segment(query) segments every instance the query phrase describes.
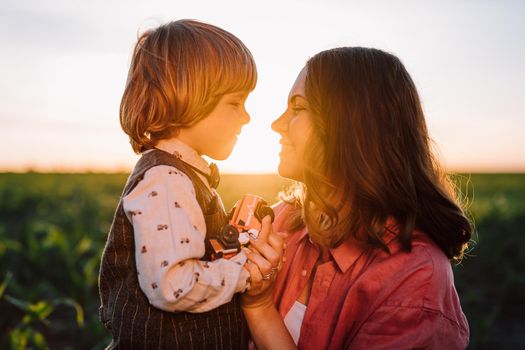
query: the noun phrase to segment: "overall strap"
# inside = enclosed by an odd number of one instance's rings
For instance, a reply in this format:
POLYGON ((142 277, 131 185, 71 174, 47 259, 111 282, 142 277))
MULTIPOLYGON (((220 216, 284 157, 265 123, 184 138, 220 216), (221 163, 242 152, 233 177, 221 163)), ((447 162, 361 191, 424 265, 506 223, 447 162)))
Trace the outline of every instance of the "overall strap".
POLYGON ((204 212, 208 212, 210 204, 213 204, 213 197, 215 196, 208 188, 194 170, 193 167, 183 161, 174 155, 158 149, 153 149, 146 152, 141 156, 128 180, 124 190, 123 196, 128 195, 143 178, 146 171, 153 167, 160 165, 165 165, 172 166, 183 173, 190 178, 195 188, 196 199, 204 212))

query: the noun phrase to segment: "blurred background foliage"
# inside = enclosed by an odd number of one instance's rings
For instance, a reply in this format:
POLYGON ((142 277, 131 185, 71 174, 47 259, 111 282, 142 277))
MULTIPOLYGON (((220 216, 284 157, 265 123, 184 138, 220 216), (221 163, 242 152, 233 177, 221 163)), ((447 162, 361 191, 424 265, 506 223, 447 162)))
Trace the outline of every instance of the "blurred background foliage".
MULTIPOLYGON (((109 342, 108 335, 98 320, 98 305, 97 280, 100 258, 115 208, 126 179, 127 174, 44 174, 34 173, 16 174, 0 173, 0 347, 14 349, 37 348, 103 349, 109 342)), ((457 288, 471 328, 470 349, 512 349, 525 347, 525 245, 522 238, 525 225, 525 174, 459 174, 453 176, 461 197, 466 204, 476 226, 477 236, 468 257, 459 265, 454 267, 457 288)), ((275 175, 223 175, 219 189, 226 208, 230 208, 245 192, 263 196, 270 203, 277 201, 277 194, 290 183, 275 175)))

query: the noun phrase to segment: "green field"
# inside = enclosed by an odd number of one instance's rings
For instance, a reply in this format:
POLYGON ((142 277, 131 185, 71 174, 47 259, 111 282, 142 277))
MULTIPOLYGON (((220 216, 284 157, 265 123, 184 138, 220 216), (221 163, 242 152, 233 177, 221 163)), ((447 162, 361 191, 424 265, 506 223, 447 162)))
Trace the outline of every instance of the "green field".
MULTIPOLYGON (((102 349, 108 342, 108 337, 98 321, 98 300, 96 284, 100 257, 115 207, 127 176, 123 174, 7 174, 0 174, 0 347, 5 348, 47 348, 102 349)), ((455 267, 456 285, 471 327, 471 349, 509 349, 525 347, 525 292, 525 246, 522 238, 525 232, 525 174, 462 174, 455 176, 458 191, 468 207, 477 229, 476 244, 462 264, 455 267)), ((223 175, 219 189, 226 207, 230 208, 241 195, 248 192, 260 195, 272 203, 278 199, 278 193, 290 182, 273 175, 223 175)))

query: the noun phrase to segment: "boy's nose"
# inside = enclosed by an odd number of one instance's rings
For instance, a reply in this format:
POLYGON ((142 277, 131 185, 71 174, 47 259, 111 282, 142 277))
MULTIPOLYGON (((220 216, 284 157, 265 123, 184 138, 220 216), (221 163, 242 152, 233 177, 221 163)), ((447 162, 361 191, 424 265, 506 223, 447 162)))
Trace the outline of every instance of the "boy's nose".
POLYGON ((246 124, 248 124, 250 122, 251 118, 248 112, 246 111, 244 111, 241 115, 241 121, 243 125, 246 124))

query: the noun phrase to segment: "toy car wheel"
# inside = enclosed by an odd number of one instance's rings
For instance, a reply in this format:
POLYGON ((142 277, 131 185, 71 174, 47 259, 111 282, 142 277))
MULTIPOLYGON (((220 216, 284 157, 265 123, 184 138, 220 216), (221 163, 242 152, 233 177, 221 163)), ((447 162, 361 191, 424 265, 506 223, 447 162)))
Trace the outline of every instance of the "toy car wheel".
POLYGON ((221 236, 223 241, 227 243, 233 243, 237 242, 239 237, 239 233, 235 227, 231 225, 227 224, 223 228, 221 232, 221 236))
POLYGON ((268 206, 261 206, 258 211, 257 213, 261 221, 265 216, 270 215, 271 217, 271 221, 273 222, 275 218, 275 216, 274 212, 272 208, 268 206))

